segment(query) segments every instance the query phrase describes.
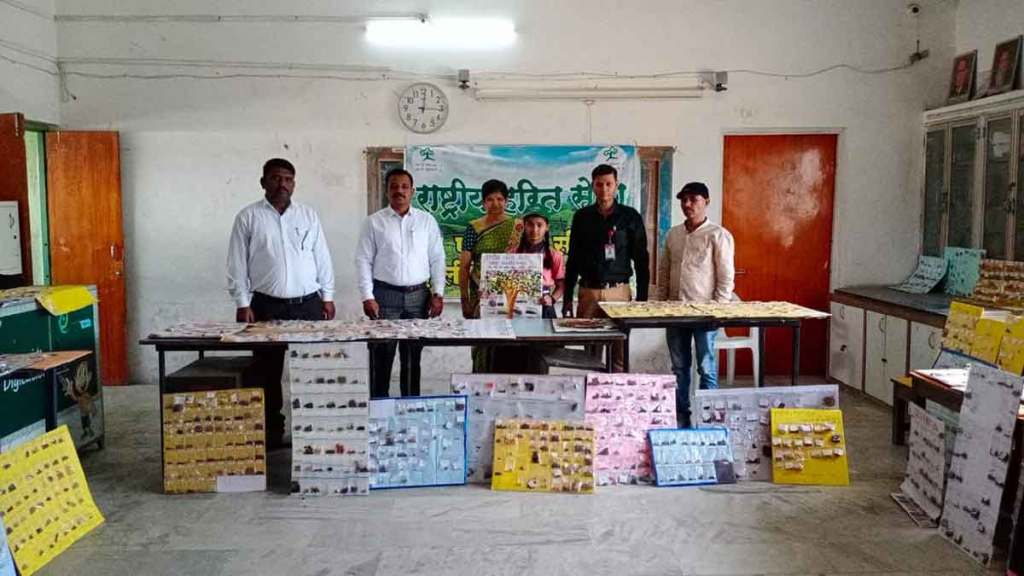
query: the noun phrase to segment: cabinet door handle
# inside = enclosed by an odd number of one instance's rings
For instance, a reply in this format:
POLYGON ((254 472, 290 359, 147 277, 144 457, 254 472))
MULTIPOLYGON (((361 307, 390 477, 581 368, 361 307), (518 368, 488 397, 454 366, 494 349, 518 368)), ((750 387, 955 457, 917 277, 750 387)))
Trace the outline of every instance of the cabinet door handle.
POLYGON ((934 350, 937 349, 938 344, 938 340, 939 332, 930 332, 928 339, 928 347, 934 350))
POLYGON ((879 319, 878 323, 878 327, 880 332, 885 333, 886 331, 886 318, 887 317, 883 316, 879 319))
POLYGON ((845 305, 840 305, 839 310, 839 315, 840 319, 845 320, 845 305))

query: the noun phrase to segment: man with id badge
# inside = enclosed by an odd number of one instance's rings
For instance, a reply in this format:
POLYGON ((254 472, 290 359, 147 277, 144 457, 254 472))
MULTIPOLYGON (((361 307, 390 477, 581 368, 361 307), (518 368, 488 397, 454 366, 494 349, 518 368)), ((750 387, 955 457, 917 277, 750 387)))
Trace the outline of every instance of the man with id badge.
MULTIPOLYGON (((443 241, 438 224, 432 215, 411 206, 414 187, 412 175, 404 169, 396 168, 384 175, 389 205, 369 216, 363 228, 356 248, 355 265, 364 314, 371 319, 406 319, 435 317, 442 314, 446 269, 443 241)), ((373 372, 370 397, 389 397, 390 380, 397 345, 393 341, 386 344, 373 344, 370 349, 373 372)), ((398 347, 400 357, 400 390, 402 396, 418 395, 420 376, 420 360, 422 348, 404 340, 398 347)))
MULTIPOLYGON (((603 163, 592 170, 592 187, 596 203, 576 211, 572 221, 568 258, 566 266, 563 317, 573 317, 573 292, 578 282, 580 288, 576 316, 582 318, 606 317, 597 303, 601 301, 628 301, 632 299, 630 280, 635 270, 637 291, 636 300, 647 301, 650 278, 646 231, 642 217, 634 208, 619 204, 616 200, 618 189, 617 170, 612 166, 603 163)), ((611 350, 614 370, 622 372, 624 366, 624 351, 621 343, 615 343, 611 350)))
MULTIPOLYGON (((295 184, 295 168, 289 161, 275 157, 264 164, 261 185, 265 192, 264 198, 243 208, 236 217, 230 239, 227 263, 228 290, 236 305, 236 321, 249 323, 273 320, 331 320, 335 317, 333 264, 317 213, 310 207, 291 200, 295 184)), ((284 348, 254 352, 261 373, 267 375, 266 394, 268 441, 272 447, 279 443, 284 430, 284 419, 280 412, 282 399, 280 382, 284 361, 284 348)))

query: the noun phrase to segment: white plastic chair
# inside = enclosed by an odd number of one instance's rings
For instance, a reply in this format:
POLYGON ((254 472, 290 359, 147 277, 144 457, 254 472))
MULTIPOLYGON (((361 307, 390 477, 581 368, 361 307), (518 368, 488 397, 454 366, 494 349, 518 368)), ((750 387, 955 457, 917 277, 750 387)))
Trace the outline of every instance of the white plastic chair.
MULTIPOLYGON (((736 350, 743 349, 749 349, 752 354, 752 364, 754 383, 755 387, 759 386, 759 354, 758 350, 759 328, 751 327, 748 336, 728 336, 723 328, 719 328, 715 341, 716 355, 718 350, 726 350, 726 387, 732 387, 735 378, 736 350)), ((694 355, 691 382, 697 383, 697 386, 691 386, 691 392, 699 386, 699 375, 697 368, 694 346, 694 355)), ((734 292, 732 300, 738 302, 742 300, 734 292)))

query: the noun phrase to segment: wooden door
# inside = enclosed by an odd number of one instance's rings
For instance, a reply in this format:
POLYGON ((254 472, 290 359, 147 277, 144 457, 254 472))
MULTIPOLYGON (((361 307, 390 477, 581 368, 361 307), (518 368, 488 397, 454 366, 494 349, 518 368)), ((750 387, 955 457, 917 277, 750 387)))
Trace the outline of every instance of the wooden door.
POLYGON ((108 385, 119 385, 127 382, 126 335, 126 312, 124 270, 124 248, 119 161, 119 141, 117 132, 48 132, 46 138, 48 202, 51 257, 52 284, 96 284, 99 300, 100 354, 102 381, 108 385))
MULTIPOLYGON (((837 135, 797 134, 793 135, 728 135, 724 140, 723 224, 734 236, 736 243, 736 292, 743 300, 784 300, 823 311, 829 311, 829 289, 837 135)), ((824 376, 827 352, 827 323, 823 321, 805 321, 802 328, 800 372, 804 374, 824 376)), ((769 329, 767 333, 766 374, 791 374, 791 337, 788 329, 769 329)), ((740 364, 738 373, 749 373, 749 360, 746 366, 740 364)))
POLYGON ((0 114, 0 178, 4 184, 0 188, 0 201, 18 201, 19 230, 21 247, 22 273, 20 278, 8 278, 14 286, 31 284, 32 272, 30 223, 28 193, 28 177, 25 144, 25 124, 22 115, 17 113, 0 114))

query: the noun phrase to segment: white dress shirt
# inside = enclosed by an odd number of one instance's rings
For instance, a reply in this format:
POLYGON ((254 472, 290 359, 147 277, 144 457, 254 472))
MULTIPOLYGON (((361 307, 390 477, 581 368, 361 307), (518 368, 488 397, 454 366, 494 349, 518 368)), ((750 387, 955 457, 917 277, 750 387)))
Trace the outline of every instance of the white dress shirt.
POLYGON ((687 230, 685 224, 676 225, 669 232, 659 259, 657 288, 659 300, 703 301, 731 302, 734 285, 734 241, 732 235, 723 227, 706 219, 701 225, 691 232, 687 230))
POLYGON ((324 301, 333 301, 334 287, 334 276, 331 258, 318 216, 311 207, 293 201, 282 215, 264 198, 243 208, 236 216, 230 240, 227 267, 228 289, 237 307, 249 307, 254 291, 278 298, 296 298, 318 291, 324 301))
POLYGON ((355 261, 360 292, 363 300, 373 299, 373 279, 397 286, 412 286, 431 280, 433 294, 443 296, 445 285, 445 256, 442 237, 436 220, 427 212, 411 207, 404 217, 388 206, 369 216, 364 224, 356 250, 355 261))

